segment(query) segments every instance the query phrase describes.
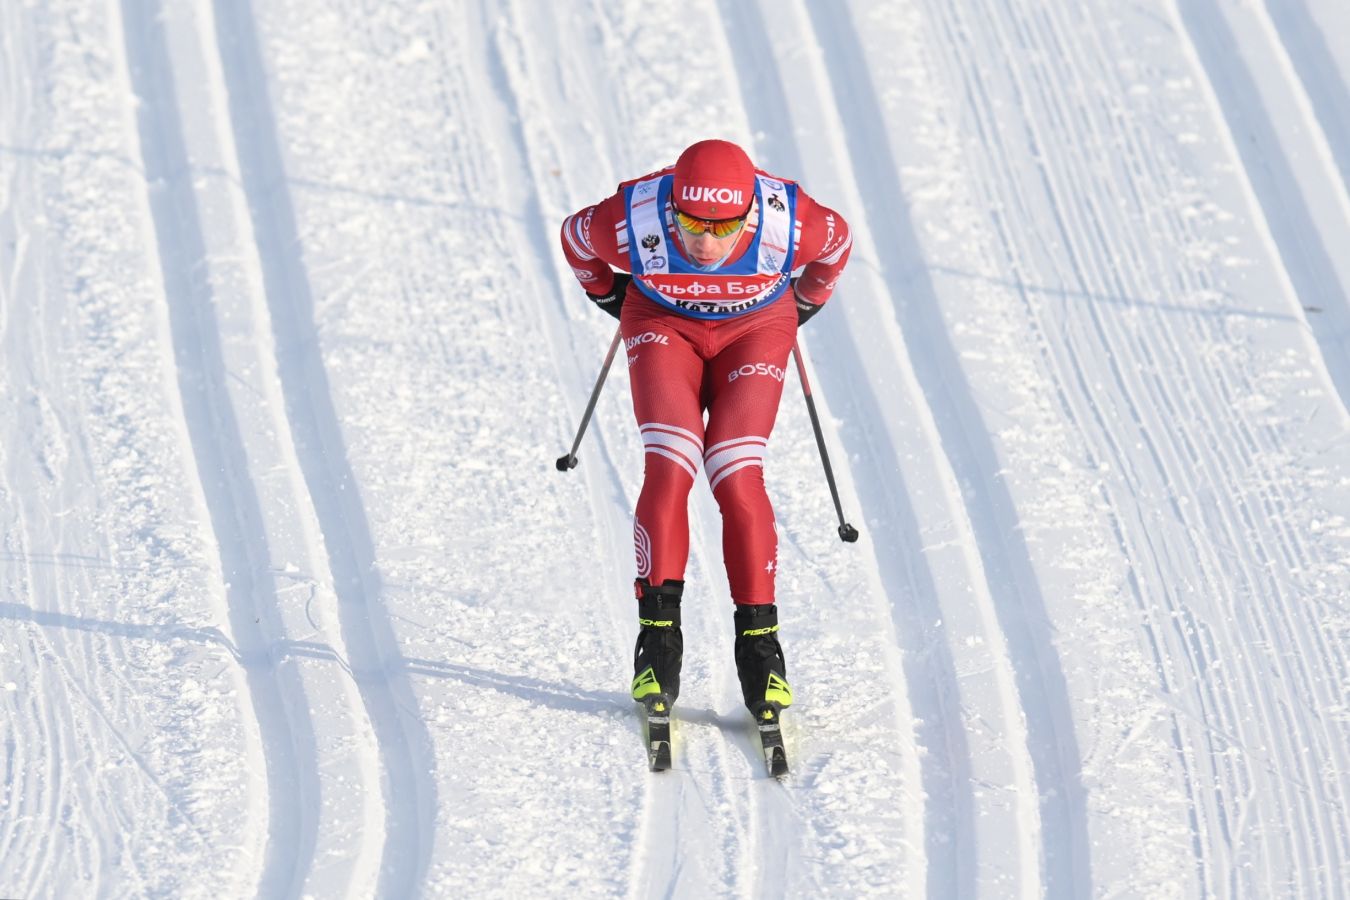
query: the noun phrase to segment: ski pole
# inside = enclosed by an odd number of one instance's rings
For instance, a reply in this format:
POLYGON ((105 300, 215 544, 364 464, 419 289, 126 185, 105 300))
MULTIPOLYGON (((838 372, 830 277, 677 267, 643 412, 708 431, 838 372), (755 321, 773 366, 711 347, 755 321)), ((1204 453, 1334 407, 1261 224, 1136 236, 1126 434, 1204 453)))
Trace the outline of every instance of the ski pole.
POLYGON ((616 331, 591 394, 573 443, 570 452, 556 460, 556 468, 561 472, 565 472, 577 466, 578 462, 576 454, 598 399, 602 387, 604 383, 621 340, 621 327, 616 331))
POLYGON ((794 339, 793 353, 822 461, 826 477, 840 524, 837 530, 842 541, 852 543, 858 540, 859 532, 845 520, 837 488, 830 464, 822 431, 799 346, 794 339))

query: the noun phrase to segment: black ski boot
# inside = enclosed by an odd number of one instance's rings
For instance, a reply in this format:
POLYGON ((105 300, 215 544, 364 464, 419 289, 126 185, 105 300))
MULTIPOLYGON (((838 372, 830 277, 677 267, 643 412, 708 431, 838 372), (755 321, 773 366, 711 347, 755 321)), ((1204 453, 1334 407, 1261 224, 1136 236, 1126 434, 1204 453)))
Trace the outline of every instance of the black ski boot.
POLYGON ((646 579, 639 579, 634 583, 639 605, 639 620, 641 627, 635 646, 635 675, 631 689, 632 697, 644 706, 649 767, 654 772, 669 770, 672 764, 670 709, 678 695, 683 646, 679 607, 683 586, 683 581, 669 580, 658 586, 651 586, 646 579))
POLYGON ((760 708, 766 703, 781 709, 792 705, 792 693, 786 679, 784 656, 777 637, 778 623, 776 606, 737 604, 734 618, 736 629, 735 658, 744 701, 748 709, 758 716, 760 708))
POLYGON ((734 619, 736 627, 735 658, 744 701, 755 720, 769 774, 778 779, 788 774, 788 765, 781 727, 781 711, 792 704, 792 693, 786 679, 783 653, 777 638, 778 624, 776 605, 737 605, 734 619))
POLYGON ((651 586, 645 578, 635 581, 640 628, 635 647, 635 674, 631 690, 633 699, 650 706, 654 698, 660 697, 668 707, 678 698, 683 646, 680 615, 680 603, 684 582, 668 579, 658 586, 651 586))

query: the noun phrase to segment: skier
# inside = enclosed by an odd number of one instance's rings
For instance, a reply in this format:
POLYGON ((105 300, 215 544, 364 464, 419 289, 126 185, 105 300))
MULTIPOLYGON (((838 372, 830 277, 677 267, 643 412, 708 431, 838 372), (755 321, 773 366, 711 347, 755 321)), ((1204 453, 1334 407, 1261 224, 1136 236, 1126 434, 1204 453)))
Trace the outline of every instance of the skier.
POLYGON ((724 558, 735 611, 735 659, 745 706, 762 723, 793 702, 778 632, 775 586, 778 536, 761 469, 797 327, 821 310, 846 263, 853 242, 841 215, 815 202, 795 183, 757 170, 741 147, 723 140, 703 140, 688 147, 673 166, 621 184, 613 195, 566 218, 560 234, 564 254, 590 300, 619 321, 628 359, 633 404, 645 452, 644 479, 634 516, 639 632, 635 652, 634 699, 664 711, 678 696, 682 649, 680 606, 689 546, 687 501, 701 462, 722 515, 724 558))

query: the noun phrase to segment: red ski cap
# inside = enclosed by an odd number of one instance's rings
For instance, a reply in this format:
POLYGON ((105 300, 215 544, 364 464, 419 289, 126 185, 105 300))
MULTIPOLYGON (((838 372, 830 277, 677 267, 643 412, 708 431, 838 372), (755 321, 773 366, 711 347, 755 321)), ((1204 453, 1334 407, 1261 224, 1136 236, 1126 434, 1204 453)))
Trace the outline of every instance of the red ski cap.
POLYGON ((724 219, 740 217, 747 212, 754 195, 755 171, 751 160, 737 144, 721 140, 704 140, 691 145, 680 156, 675 165, 672 198, 675 206, 686 215, 703 219, 724 219))

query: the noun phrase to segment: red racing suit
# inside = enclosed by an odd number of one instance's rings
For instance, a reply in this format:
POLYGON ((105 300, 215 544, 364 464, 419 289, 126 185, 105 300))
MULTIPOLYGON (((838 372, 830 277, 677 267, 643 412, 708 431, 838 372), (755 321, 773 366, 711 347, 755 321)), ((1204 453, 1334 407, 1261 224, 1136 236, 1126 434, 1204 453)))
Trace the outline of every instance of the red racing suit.
POLYGON ((673 167, 620 185, 615 194, 564 219, 561 236, 563 251, 584 290, 600 296, 612 289, 615 268, 632 273, 619 320, 627 353, 634 410, 644 445, 645 472, 633 524, 638 576, 657 586, 667 579, 683 580, 689 550, 688 497, 701 464, 723 517, 723 550, 732 599, 739 604, 773 604, 777 553, 776 525, 763 480, 763 457, 776 416, 798 320, 789 276, 804 266, 795 286, 796 299, 817 305, 825 303, 847 261, 853 241, 841 215, 818 204, 792 182, 757 171, 755 197, 747 223, 727 257, 715 269, 700 269, 685 254, 669 203, 673 167))

